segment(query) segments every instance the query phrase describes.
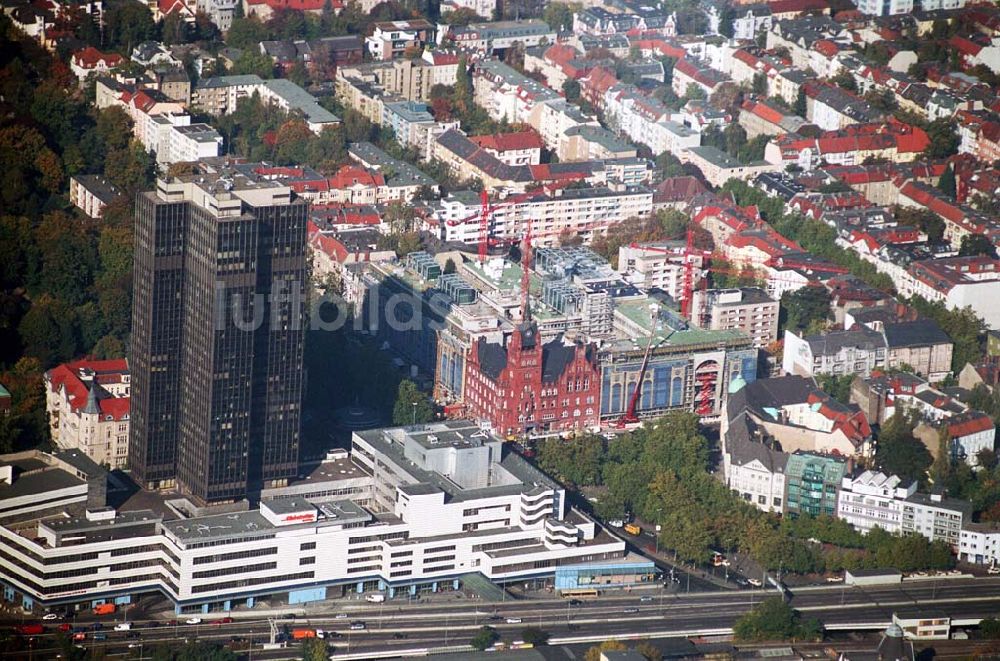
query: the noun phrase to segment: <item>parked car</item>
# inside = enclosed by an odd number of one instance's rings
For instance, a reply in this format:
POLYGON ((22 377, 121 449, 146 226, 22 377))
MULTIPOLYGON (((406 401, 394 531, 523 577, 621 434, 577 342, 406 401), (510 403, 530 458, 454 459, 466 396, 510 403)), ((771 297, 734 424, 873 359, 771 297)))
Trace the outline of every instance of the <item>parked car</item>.
POLYGON ((107 639, 107 635, 105 633, 101 632, 95 632, 93 635, 93 639, 96 641, 103 641, 107 639))
POLYGON ((191 617, 184 621, 188 625, 197 625, 202 623, 202 618, 198 617, 191 617))
POLYGON ((755 587, 762 587, 763 583, 760 579, 752 578, 748 578, 747 581, 749 584, 755 587))
POLYGON ((646 595, 648 596, 643 596, 639 599, 641 603, 645 603, 653 601, 653 597, 646 595))
POLYGON ((638 613, 639 609, 635 607, 628 607, 630 608, 625 608, 623 611, 624 614, 631 614, 638 613))
POLYGON ((612 527, 616 528, 620 528, 624 526, 624 521, 619 519, 616 519, 608 521, 608 524, 612 527))
POLYGON ((59 625, 58 630, 62 632, 69 632, 71 629, 71 625, 68 623, 64 622, 59 625))
POLYGON ((127 631, 131 630, 132 623, 125 622, 114 625, 114 631, 127 631))
POLYGON ((346 619, 350 616, 346 613, 338 613, 335 615, 335 619, 346 619))
POLYGON ((522 622, 522 618, 518 617, 507 617, 505 621, 506 621, 507 624, 521 624, 522 622))
POLYGON ((1000 566, 992 565, 994 566, 990 566, 987 570, 987 574, 991 575, 995 575, 1000 574, 1000 566))
POLYGON ((48 613, 44 615, 42 619, 46 621, 56 620, 60 618, 60 615, 56 613, 48 613))

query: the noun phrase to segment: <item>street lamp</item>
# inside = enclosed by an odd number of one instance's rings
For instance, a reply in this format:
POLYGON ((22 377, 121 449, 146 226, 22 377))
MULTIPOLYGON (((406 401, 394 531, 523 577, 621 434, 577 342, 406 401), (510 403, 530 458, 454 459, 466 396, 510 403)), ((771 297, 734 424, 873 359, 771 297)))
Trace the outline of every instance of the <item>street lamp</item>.
POLYGON ((415 420, 418 403, 416 401, 412 401, 414 402, 411 402, 412 408, 412 425, 415 426, 415 420))

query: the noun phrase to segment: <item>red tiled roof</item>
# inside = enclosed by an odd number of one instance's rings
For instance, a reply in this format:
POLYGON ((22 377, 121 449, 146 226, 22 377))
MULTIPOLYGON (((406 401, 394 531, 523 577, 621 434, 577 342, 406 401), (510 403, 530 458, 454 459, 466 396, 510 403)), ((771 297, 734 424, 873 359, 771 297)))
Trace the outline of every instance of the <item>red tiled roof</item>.
MULTIPOLYGON (((60 365, 48 371, 45 376, 49 386, 53 392, 58 392, 61 388, 65 388, 67 400, 73 410, 79 409, 86 405, 89 391, 87 385, 80 378, 79 373, 81 369, 87 369, 93 372, 98 383, 116 382, 116 379, 107 377, 128 372, 128 364, 126 359, 98 360, 82 359, 60 365)), ((117 398, 111 397, 99 400, 99 407, 102 414, 111 415, 118 419, 129 413, 129 397, 117 398)))
POLYGON ((839 47, 832 41, 824 39, 816 41, 813 45, 813 49, 820 53, 828 58, 831 58, 835 56, 839 53, 839 47))
POLYGON ((470 136, 470 140, 481 148, 501 152, 532 149, 541 149, 544 145, 540 135, 534 131, 520 131, 517 132, 478 136, 470 136))
POLYGON ((975 56, 982 50, 982 46, 968 39, 955 35, 948 40, 948 45, 966 56, 975 56))
POLYGON ((760 102, 756 102, 749 100, 744 103, 742 107, 749 112, 773 124, 777 124, 783 120, 785 116, 777 109, 760 102))
POLYGON ((184 0, 158 0, 158 7, 160 14, 167 15, 175 11, 185 12, 193 15, 194 11, 185 4, 184 0))
POLYGON ((945 421, 950 438, 957 438, 989 430, 993 428, 994 424, 992 420, 987 414, 977 411, 973 411, 945 421))
POLYGON ((103 61, 108 68, 120 65, 124 58, 116 53, 104 53, 93 47, 89 46, 75 53, 72 56, 73 63, 80 68, 89 69, 95 68, 103 61))
POLYGON ((384 176, 378 173, 373 174, 358 166, 350 165, 343 165, 335 174, 329 178, 329 184, 332 189, 345 189, 360 185, 366 187, 376 187, 385 185, 384 176))
POLYGON ((557 64, 564 65, 570 61, 579 57, 580 55, 574 47, 563 44, 555 44, 544 51, 544 59, 557 64))

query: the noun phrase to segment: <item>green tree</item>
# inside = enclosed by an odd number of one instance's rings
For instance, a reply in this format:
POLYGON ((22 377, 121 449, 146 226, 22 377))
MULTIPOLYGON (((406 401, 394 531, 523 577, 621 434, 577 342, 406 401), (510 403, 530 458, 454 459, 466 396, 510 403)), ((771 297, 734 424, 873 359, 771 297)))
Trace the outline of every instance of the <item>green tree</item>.
POLYGON ((823 374, 816 377, 818 384, 822 390, 838 401, 844 404, 850 404, 851 387, 854 379, 854 375, 841 375, 823 374))
POLYGON ((249 75, 254 74, 266 79, 274 78, 274 64, 271 57, 249 48, 244 50, 235 63, 233 68, 232 73, 236 75, 249 75))
POLYGON ((604 438, 596 435, 580 435, 566 440, 557 437, 549 438, 539 444, 537 461, 542 469, 568 484, 582 486, 600 484, 602 479, 601 471, 605 456, 604 438))
POLYGON ((769 597, 734 623, 734 638, 739 641, 778 641, 815 640, 821 638, 821 629, 819 623, 814 620, 802 621, 799 615, 779 597, 769 597))
POLYGON ((265 25, 255 17, 242 17, 233 19, 230 29, 226 32, 226 44, 233 48, 258 50, 260 41, 270 40, 273 36, 265 25))
POLYGON ((486 22, 487 19, 475 13, 475 11, 469 8, 462 7, 455 10, 443 13, 441 17, 442 22, 451 26, 466 26, 471 23, 486 22))
POLYGON ((731 157, 738 158, 748 141, 746 130, 738 123, 734 122, 726 127, 723 132, 725 140, 725 150, 731 157))
POLYGON ((579 82, 573 78, 569 78, 563 83, 562 90, 565 98, 568 102, 575 103, 580 100, 581 92, 581 88, 579 82))
POLYGON ((574 2, 551 2, 546 5, 542 15, 543 20, 554 30, 558 32, 564 32, 570 30, 573 24, 573 15, 582 9, 582 4, 574 2))
POLYGON ((471 646, 478 651, 482 652, 494 645, 500 638, 499 633, 491 627, 487 626, 482 626, 474 635, 470 642, 471 646))
POLYGON ((956 196, 956 180, 953 165, 949 163, 945 170, 942 174, 938 182, 938 189, 950 198, 954 199, 956 196))
POLYGON ((877 89, 873 88, 866 93, 863 98, 870 105, 877 110, 887 113, 892 113, 899 107, 894 93, 888 89, 877 89))
POLYGON ((796 98, 794 109, 795 114, 803 118, 807 118, 808 107, 807 102, 807 98, 804 86, 800 86, 796 98))
POLYGON ((526 627, 521 634, 521 640, 526 643, 536 646, 541 646, 546 645, 550 637, 550 634, 537 627, 526 627))
POLYGON ((824 287, 808 286, 792 292, 786 292, 781 299, 781 310, 785 329, 798 333, 805 332, 825 323, 830 313, 831 295, 824 287))
POLYGON ((24 345, 25 355, 37 358, 46 369, 74 357, 79 353, 80 343, 78 321, 73 308, 61 301, 46 294, 34 301, 31 307, 19 323, 18 330, 24 345))
POLYGON ((928 209, 919 209, 897 206, 891 208, 895 218, 899 224, 911 226, 916 228, 927 235, 929 241, 937 242, 942 240, 945 228, 944 219, 928 209))
POLYGON ((924 444, 912 434, 917 421, 914 415, 898 413, 888 419, 882 426, 877 442, 874 463, 882 471, 891 475, 897 475, 905 481, 926 481, 926 474, 934 459, 924 444))
POLYGON ((994 258, 996 254, 996 249, 992 241, 986 236, 982 234, 968 234, 962 237, 959 252, 960 256, 986 255, 994 258))
POLYGON ((940 118, 930 122, 926 129, 930 142, 924 153, 926 157, 935 159, 946 158, 957 154, 960 140, 955 122, 950 119, 940 118))
POLYGON ((399 386, 395 404, 393 410, 393 423, 397 425, 408 425, 414 423, 424 423, 432 420, 434 413, 432 405, 427 396, 418 389, 415 383, 409 380, 403 380, 399 386))
POLYGON ((325 641, 317 638, 310 638, 303 641, 300 652, 302 661, 327 661, 329 658, 329 652, 325 641))
POLYGON ((766 74, 762 72, 756 72, 753 77, 751 88, 752 92, 756 95, 764 97, 767 96, 768 88, 768 80, 766 74))
POLYGON ((980 622, 979 629, 980 638, 988 640, 996 640, 1000 639, 1000 619, 994 618, 985 618, 980 622))
POLYGON ((687 87, 683 98, 688 101, 693 100, 703 100, 707 98, 707 95, 704 89, 699 85, 695 83, 689 83, 687 87))
POLYGON ((150 11, 146 5, 130 0, 111 0, 105 4, 104 19, 104 35, 106 47, 128 53, 139 43, 156 38, 157 34, 157 29, 150 11))
POLYGON ((830 82, 849 92, 857 92, 857 84, 852 73, 846 69, 841 69, 837 74, 830 79, 830 82))
POLYGON ((474 104, 473 99, 473 88, 468 69, 468 62, 464 55, 459 57, 456 72, 456 81, 453 87, 453 92, 454 104, 457 111, 462 114, 468 113, 472 108, 474 104))

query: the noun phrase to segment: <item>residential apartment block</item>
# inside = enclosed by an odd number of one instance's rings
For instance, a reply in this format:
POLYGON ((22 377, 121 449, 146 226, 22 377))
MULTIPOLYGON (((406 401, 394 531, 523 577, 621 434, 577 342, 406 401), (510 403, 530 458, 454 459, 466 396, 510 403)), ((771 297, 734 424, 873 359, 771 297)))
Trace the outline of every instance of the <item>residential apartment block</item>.
POLYGON ((959 549, 963 523, 971 520, 972 509, 970 503, 937 494, 918 493, 916 481, 907 485, 898 477, 868 470, 855 477, 844 477, 838 499, 837 516, 865 533, 877 526, 891 533, 900 534, 917 533, 932 541, 945 541, 955 550, 959 549))
POLYGON ((264 80, 253 74, 217 77, 204 79, 199 82, 193 93, 192 105, 211 115, 216 116, 232 113, 241 99, 250 98, 256 94, 264 103, 272 104, 287 112, 296 111, 300 113, 312 132, 319 134, 325 127, 340 124, 340 119, 320 105, 316 98, 288 79, 264 80))
POLYGON ((118 198, 121 194, 116 187, 100 175, 75 175, 70 178, 70 201, 88 216, 92 218, 100 218, 103 214, 104 208, 118 198))
POLYGON ((765 347, 777 340, 779 308, 779 302, 769 297, 762 289, 756 288, 724 289, 707 290, 695 289, 692 296, 691 321, 696 326, 715 330, 728 329, 741 330, 751 336, 755 347, 765 347))

